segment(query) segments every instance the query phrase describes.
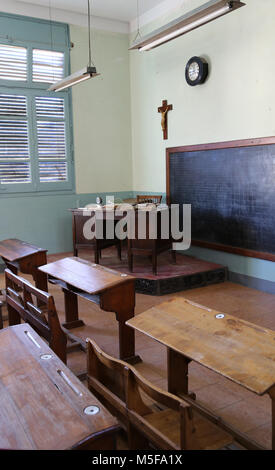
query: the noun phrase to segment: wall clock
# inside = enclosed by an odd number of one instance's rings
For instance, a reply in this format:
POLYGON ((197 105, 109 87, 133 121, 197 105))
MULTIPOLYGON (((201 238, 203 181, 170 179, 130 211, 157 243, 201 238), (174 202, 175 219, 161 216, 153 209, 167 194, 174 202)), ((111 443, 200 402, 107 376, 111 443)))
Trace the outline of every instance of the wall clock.
POLYGON ((189 85, 192 86, 196 86, 196 85, 204 83, 207 77, 208 73, 208 64, 205 60, 200 58, 201 57, 193 56, 195 57, 190 58, 186 66, 185 73, 186 80, 189 85))

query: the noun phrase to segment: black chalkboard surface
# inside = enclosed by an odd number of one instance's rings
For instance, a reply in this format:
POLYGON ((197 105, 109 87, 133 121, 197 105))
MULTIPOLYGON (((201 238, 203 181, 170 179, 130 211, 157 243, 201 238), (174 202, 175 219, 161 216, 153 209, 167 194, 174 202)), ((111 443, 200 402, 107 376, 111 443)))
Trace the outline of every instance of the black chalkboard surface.
POLYGON ((172 149, 167 149, 167 198, 170 203, 192 204, 192 243, 199 245, 266 259, 275 260, 275 138, 266 138, 246 141, 240 141, 172 149))

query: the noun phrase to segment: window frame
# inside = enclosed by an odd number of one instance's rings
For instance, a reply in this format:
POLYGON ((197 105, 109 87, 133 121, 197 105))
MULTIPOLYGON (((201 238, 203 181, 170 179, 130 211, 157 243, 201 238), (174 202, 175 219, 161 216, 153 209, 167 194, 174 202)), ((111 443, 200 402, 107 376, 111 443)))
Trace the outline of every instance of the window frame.
MULTIPOLYGON (((31 193, 41 194, 54 193, 69 193, 71 194, 75 192, 75 182, 73 138, 72 98, 70 89, 58 93, 47 91, 51 83, 32 82, 33 49, 47 50, 51 50, 64 53, 64 76, 69 75, 70 71, 70 60, 69 47, 48 44, 38 42, 34 42, 15 40, 11 40, 0 37, 0 43, 3 44, 23 47, 27 49, 27 81, 5 80, 0 80, 0 93, 3 94, 23 95, 27 97, 27 105, 29 125, 29 145, 30 159, 31 183, 20 183, 2 184, 0 181, 0 197, 3 196, 31 193), (40 182, 39 175, 39 165, 36 124, 35 96, 44 96, 59 97, 64 99, 64 113, 65 133, 66 143, 67 181, 55 182, 40 182)), ((68 45, 69 43, 69 31, 68 29, 68 45)))

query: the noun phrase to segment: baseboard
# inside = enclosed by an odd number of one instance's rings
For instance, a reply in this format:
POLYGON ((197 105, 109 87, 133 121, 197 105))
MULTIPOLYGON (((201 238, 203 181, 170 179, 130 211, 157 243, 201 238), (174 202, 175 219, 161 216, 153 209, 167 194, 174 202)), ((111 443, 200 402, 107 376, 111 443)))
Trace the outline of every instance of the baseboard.
POLYGON ((270 281, 245 275, 229 271, 228 274, 228 280, 231 282, 243 285, 247 287, 259 290, 267 293, 274 294, 275 294, 275 282, 270 281))

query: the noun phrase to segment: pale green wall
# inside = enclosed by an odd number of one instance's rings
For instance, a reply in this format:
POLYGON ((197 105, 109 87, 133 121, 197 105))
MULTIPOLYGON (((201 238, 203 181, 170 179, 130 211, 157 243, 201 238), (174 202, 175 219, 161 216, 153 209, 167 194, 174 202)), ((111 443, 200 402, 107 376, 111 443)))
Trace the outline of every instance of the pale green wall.
MULTIPOLYGON (((165 191, 165 148, 182 145, 275 135, 275 89, 274 85, 275 65, 274 57, 275 5, 274 0, 246 0, 247 5, 238 10, 149 52, 132 51, 130 57, 133 142, 132 146, 133 160, 133 190, 165 191), (204 56, 208 60, 210 67, 209 78, 204 85, 192 88, 185 81, 185 65, 192 55, 204 56), (162 140, 160 116, 156 111, 162 100, 167 98, 174 108, 169 114, 169 138, 166 142, 162 140)), ((167 17, 146 27, 146 32, 157 27, 166 22, 167 17)), ((195 0, 186 2, 189 10, 204 2, 195 0)), ((179 9, 174 15, 179 14, 179 9)))
MULTIPOLYGON (((82 193, 132 190, 131 141, 130 85, 128 43, 128 36, 123 34, 93 31, 92 38, 94 60, 98 70, 102 75, 72 88, 73 102, 74 133, 75 155, 76 189, 78 193, 82 193)), ((74 44, 71 54, 71 70, 74 72, 86 66, 88 61, 88 45, 87 29, 77 26, 70 26, 71 40, 74 44)))
MULTIPOLYGON (((274 43, 275 21, 275 0, 245 0, 246 6, 232 13, 149 52, 130 52, 132 127, 133 191, 165 192, 165 151, 166 147, 275 135, 275 90, 273 77, 275 76, 274 43), (195 55, 202 56, 208 60, 210 67, 209 78, 204 85, 192 88, 185 82, 185 66, 190 57, 195 55), (156 110, 164 98, 173 104, 173 111, 169 113, 169 137, 167 141, 162 140, 160 117, 156 110)), ((232 272, 273 281, 275 277, 275 263, 227 254, 193 247, 189 253, 214 261, 226 264, 232 272)), ((185 3, 185 9, 175 11, 144 28, 141 33, 147 33, 185 12, 202 4, 201 0, 190 0, 185 3)))

